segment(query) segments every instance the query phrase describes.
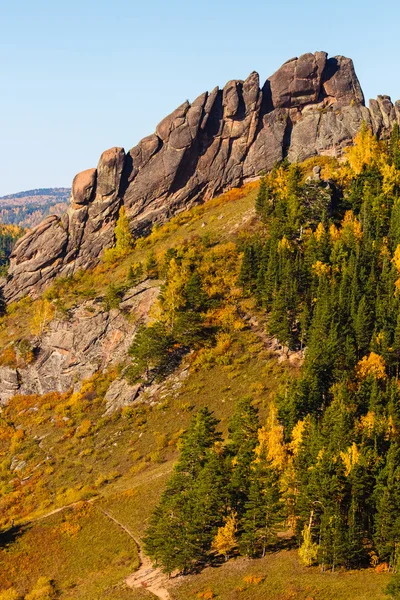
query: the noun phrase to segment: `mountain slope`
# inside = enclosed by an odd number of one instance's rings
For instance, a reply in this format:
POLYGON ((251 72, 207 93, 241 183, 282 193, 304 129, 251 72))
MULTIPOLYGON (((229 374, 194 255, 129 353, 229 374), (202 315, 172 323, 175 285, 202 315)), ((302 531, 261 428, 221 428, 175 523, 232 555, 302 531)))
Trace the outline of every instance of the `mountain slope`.
MULTIPOLYGON (((59 598, 149 598, 147 591, 127 589, 123 581, 138 566, 136 549, 107 523, 101 508, 141 539, 182 447, 182 435, 200 408, 207 407, 217 416, 225 444, 217 446, 219 455, 229 451, 228 425, 238 401, 250 396, 253 408, 259 410, 259 438, 274 431, 273 457, 279 457, 280 478, 296 538, 283 521, 273 549, 301 544, 303 525, 312 522, 321 553, 314 559, 336 574, 298 565, 297 551, 282 550, 259 559, 235 558, 220 568, 208 567, 199 574, 173 579, 168 589, 172 598, 291 598, 325 600, 331 597, 383 598, 392 546, 391 529, 383 545, 370 523, 385 513, 378 500, 397 491, 388 488, 387 468, 397 468, 398 408, 396 318, 398 314, 398 254, 399 140, 393 135, 390 144, 379 144, 367 130, 362 130, 346 164, 327 158, 315 158, 299 166, 280 165, 261 181, 230 192, 179 215, 134 244, 119 215, 116 245, 94 270, 59 279, 39 300, 26 299, 9 306, 1 322, 0 342, 2 367, 14 373, 19 386, 32 371, 48 393, 10 397, 1 414, 1 511, 6 544, 1 550, 0 582, 3 589, 13 587, 26 596, 41 575, 53 581, 59 598), (62 390, 61 371, 80 374, 78 352, 66 353, 62 341, 72 332, 78 310, 87 323, 103 314, 110 320, 123 319, 137 343, 106 365, 92 357, 88 381, 68 381, 62 390), (148 281, 162 288, 157 302, 142 311, 126 302, 126 296, 148 281), (355 536, 350 549, 342 535, 354 516, 369 514, 361 536, 355 536), (324 539, 328 532, 341 552, 332 556, 324 539), (48 345, 50 331, 60 331, 58 344, 48 345), (65 506, 70 507, 38 522, 32 520, 65 506), (52 365, 60 365, 48 378, 49 351, 52 365), (368 293, 370 317, 362 298, 368 293), (344 569, 349 565, 363 567, 362 571, 344 569), (138 353, 138 338, 145 342, 138 353), (153 329, 157 339, 146 337, 153 329)), ((212 553, 200 564, 217 564, 212 553)), ((384 526, 392 527, 396 520, 388 519, 384 526)), ((71 347, 77 349, 82 332, 71 347)))
POLYGON ((46 217, 50 214, 55 214, 60 216, 68 209, 68 202, 71 190, 67 188, 44 188, 25 191, 0 197, 0 222, 4 224, 13 224, 30 229, 36 226, 46 217))

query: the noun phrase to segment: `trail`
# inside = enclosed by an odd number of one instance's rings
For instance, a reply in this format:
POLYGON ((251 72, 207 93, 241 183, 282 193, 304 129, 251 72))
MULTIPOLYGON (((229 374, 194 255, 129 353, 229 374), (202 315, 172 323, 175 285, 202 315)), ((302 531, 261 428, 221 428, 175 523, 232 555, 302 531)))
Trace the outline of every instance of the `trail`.
MULTIPOLYGON (((104 498, 100 496, 96 496, 88 500, 79 500, 75 502, 64 505, 58 508, 56 508, 45 514, 20 522, 19 525, 27 525, 41 521, 46 519, 51 516, 59 513, 65 510, 73 508, 83 503, 87 503, 92 504, 100 500, 104 500, 104 498)), ((148 478, 144 481, 138 483, 128 488, 129 490, 137 488, 149 482, 164 476, 172 471, 172 468, 165 471, 156 474, 148 478)))
POLYGON ((130 530, 107 511, 97 506, 96 508, 117 525, 134 541, 137 547, 140 564, 139 569, 126 578, 125 582, 128 587, 135 588, 144 588, 161 600, 171 600, 168 590, 164 587, 168 580, 167 576, 159 569, 153 567, 149 558, 144 554, 138 541, 130 530))

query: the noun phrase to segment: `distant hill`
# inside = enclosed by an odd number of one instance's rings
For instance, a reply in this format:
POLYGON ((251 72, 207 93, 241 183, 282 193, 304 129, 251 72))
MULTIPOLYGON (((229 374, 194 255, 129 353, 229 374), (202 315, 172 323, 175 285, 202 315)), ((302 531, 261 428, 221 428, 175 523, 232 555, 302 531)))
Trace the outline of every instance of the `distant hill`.
POLYGON ((50 214, 62 215, 67 209, 70 192, 70 188, 40 188, 20 192, 0 197, 0 223, 18 225, 27 228, 31 228, 35 226, 50 214))

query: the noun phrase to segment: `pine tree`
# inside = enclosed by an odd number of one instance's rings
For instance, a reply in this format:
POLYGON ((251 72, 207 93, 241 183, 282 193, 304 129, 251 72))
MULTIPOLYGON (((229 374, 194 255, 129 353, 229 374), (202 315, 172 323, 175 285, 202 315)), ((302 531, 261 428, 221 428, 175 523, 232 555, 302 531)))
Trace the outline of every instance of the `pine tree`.
POLYGON ((266 457, 265 451, 253 464, 249 477, 251 481, 247 500, 244 506, 245 510, 241 523, 242 533, 240 539, 240 552, 252 557, 265 555, 268 546, 275 542, 278 525, 282 523, 283 517, 283 508, 279 486, 279 474, 266 457))
POLYGON ((386 465, 379 477, 376 489, 377 509, 375 526, 376 530, 375 535, 375 540, 381 560, 388 560, 391 566, 395 566, 400 558, 399 554, 400 532, 400 516, 399 512, 400 500, 400 449, 396 443, 392 443, 387 454, 386 465))
POLYGON ((147 276, 151 279, 155 279, 159 276, 158 269, 158 263, 156 258, 154 252, 150 252, 147 257, 145 263, 145 271, 147 276))
POLYGON ((219 526, 221 526, 226 508, 225 502, 226 496, 225 462, 223 452, 218 444, 221 438, 216 429, 218 422, 205 407, 197 413, 182 440, 180 457, 159 503, 152 516, 144 541, 146 553, 169 574, 175 570, 187 572, 206 559, 219 526))
POLYGON ((270 213, 272 208, 270 198, 270 191, 267 184, 266 178, 264 175, 260 180, 260 184, 258 193, 256 198, 255 205, 256 212, 259 217, 262 221, 265 221, 270 213))
POLYGON ((133 360, 133 376, 138 377, 144 372, 147 379, 151 370, 160 370, 168 361, 169 352, 173 344, 173 340, 167 331, 164 324, 160 322, 156 322, 150 326, 141 325, 136 332, 133 342, 129 349, 129 353, 133 360))
POLYGON ((258 411, 252 404, 251 398, 246 397, 238 402, 233 416, 229 425, 229 439, 227 447, 228 459, 231 464, 231 478, 230 483, 231 503, 233 510, 237 513, 239 521, 245 510, 245 504, 248 498, 250 483, 249 477, 250 467, 254 459, 254 451, 258 441, 258 432, 259 426, 258 411))

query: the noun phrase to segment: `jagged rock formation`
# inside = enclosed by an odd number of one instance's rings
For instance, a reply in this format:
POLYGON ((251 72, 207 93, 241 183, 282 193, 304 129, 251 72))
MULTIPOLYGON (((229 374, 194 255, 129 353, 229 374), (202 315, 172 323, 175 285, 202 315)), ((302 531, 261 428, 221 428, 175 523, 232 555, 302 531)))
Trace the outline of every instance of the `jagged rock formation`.
MULTIPOLYGON (((54 391, 64 392, 76 386, 80 387, 82 380, 89 377, 99 370, 103 370, 114 363, 122 363, 125 359, 134 334, 140 323, 147 321, 149 311, 160 290, 159 281, 148 280, 127 291, 120 305, 120 309, 105 310, 101 302, 89 300, 73 309, 67 320, 56 318, 51 322, 47 331, 39 338, 32 340, 35 352, 35 361, 21 368, 0 367, 0 405, 5 403, 16 394, 42 394, 54 391), (127 320, 124 316, 124 312, 135 314, 135 320, 127 320)), ((110 399, 110 405, 114 406, 115 402, 110 399)))
POLYGON ((244 180, 258 176, 261 171, 270 169, 286 156, 291 162, 300 161, 317 154, 340 155, 344 147, 351 142, 364 119, 378 137, 388 136, 395 120, 400 121, 400 103, 393 104, 388 96, 380 96, 366 108, 362 91, 351 60, 342 56, 329 58, 325 52, 317 52, 289 60, 260 87, 258 74, 253 71, 245 81, 237 80, 229 81, 222 90, 217 88, 198 97, 192 104, 185 102, 157 126, 155 133, 145 138, 128 153, 119 147, 103 152, 97 168, 79 173, 74 179, 69 212, 62 217, 50 217, 18 242, 12 256, 8 279, 3 288, 3 294, 6 301, 40 293, 55 276, 72 274, 78 270, 93 266, 99 261, 102 251, 113 244, 115 223, 121 204, 125 206, 133 233, 138 234, 148 230, 153 223, 164 221, 195 202, 206 200, 224 189, 241 184, 244 180))

